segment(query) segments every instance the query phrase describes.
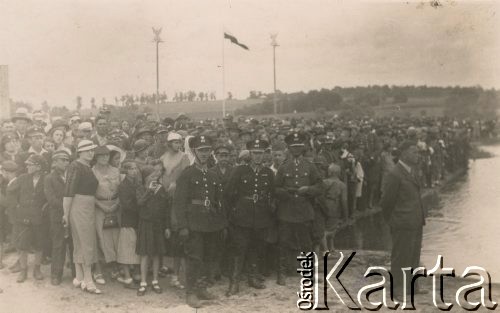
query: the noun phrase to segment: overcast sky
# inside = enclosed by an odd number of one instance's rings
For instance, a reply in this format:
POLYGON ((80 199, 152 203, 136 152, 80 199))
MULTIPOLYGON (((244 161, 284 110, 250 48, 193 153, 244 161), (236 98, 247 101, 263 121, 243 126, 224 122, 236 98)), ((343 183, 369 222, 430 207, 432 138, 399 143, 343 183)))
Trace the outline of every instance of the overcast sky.
POLYGON ((222 91, 222 71, 223 27, 251 48, 249 52, 225 40, 226 90, 241 98, 246 98, 250 90, 272 91, 272 50, 269 33, 278 33, 277 64, 277 88, 286 92, 315 89, 374 84, 479 85, 500 88, 500 41, 498 37, 500 28, 499 5, 491 2, 441 0, 442 6, 437 9, 421 2, 375 1, 250 0, 246 1, 211 0, 207 1, 166 0, 150 1, 114 0, 49 1, 37 0, 10 1, 0 0, 0 64, 9 64, 11 98, 39 105, 45 99, 51 104, 74 107, 76 95, 82 95, 84 106, 89 106, 89 99, 94 95, 99 105, 103 96, 110 102, 116 96, 128 93, 156 92, 155 58, 152 26, 163 27, 160 49, 160 90, 165 90, 171 99, 176 90, 215 91, 220 98, 222 91))

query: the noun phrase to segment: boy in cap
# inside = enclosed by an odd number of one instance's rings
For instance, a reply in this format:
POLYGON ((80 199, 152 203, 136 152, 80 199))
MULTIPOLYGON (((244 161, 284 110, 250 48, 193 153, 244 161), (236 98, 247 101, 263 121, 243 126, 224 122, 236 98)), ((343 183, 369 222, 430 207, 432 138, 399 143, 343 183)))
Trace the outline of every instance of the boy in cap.
POLYGON ((57 150, 52 156, 52 171, 44 179, 44 193, 48 203, 48 207, 50 222, 50 231, 52 243, 51 285, 59 285, 61 282, 65 260, 67 247, 70 245, 71 241, 68 237, 69 231, 63 226, 63 200, 65 188, 65 173, 70 161, 70 156, 66 150, 57 150))
POLYGON ((212 152, 212 142, 209 137, 197 136, 191 139, 190 144, 195 156, 195 163, 184 170, 178 179, 173 202, 173 209, 179 231, 179 238, 184 244, 184 251, 186 255, 186 286, 187 304, 195 309, 201 307, 200 300, 212 300, 216 297, 207 292, 206 271, 207 266, 215 257, 218 241, 225 236, 227 223, 225 214, 222 210, 218 179, 214 174, 208 171, 207 162, 212 152))
POLYGON ((16 247, 20 254, 20 264, 21 270, 18 277, 17 282, 21 283, 25 281, 27 277, 28 255, 29 251, 33 248, 35 256, 33 276, 38 280, 42 280, 43 276, 40 270, 44 235, 43 230, 43 226, 42 209, 46 201, 44 193, 44 180, 42 168, 45 168, 45 160, 41 155, 32 154, 26 161, 27 173, 21 175, 7 187, 7 197, 12 203, 14 208, 13 215, 15 226, 17 228, 15 241, 16 247))
POLYGON ((276 175, 275 186, 276 197, 278 198, 277 206, 279 235, 279 266, 277 283, 280 285, 286 285, 285 276, 291 260, 294 260, 300 251, 313 251, 312 234, 312 225, 314 218, 313 197, 320 195, 323 191, 323 184, 319 172, 313 164, 304 159, 306 137, 301 133, 294 132, 284 138, 291 156, 280 166, 276 175))

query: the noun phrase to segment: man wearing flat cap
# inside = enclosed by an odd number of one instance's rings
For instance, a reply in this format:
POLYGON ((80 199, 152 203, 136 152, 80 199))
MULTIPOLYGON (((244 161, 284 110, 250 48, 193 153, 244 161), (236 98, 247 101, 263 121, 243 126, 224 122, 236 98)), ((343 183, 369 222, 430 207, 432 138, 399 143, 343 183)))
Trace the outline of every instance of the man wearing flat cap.
POLYGON ((301 133, 293 132, 284 139, 291 156, 279 167, 276 177, 275 184, 275 193, 278 200, 277 205, 279 241, 279 266, 277 283, 280 285, 286 285, 286 272, 291 270, 291 266, 301 251, 313 251, 312 232, 312 225, 314 218, 314 213, 313 200, 315 196, 319 196, 323 191, 323 183, 317 168, 311 163, 305 160, 303 156, 306 150, 305 142, 307 138, 301 133))
POLYGON ((66 170, 70 162, 70 156, 66 150, 58 150, 53 153, 52 158, 52 166, 53 170, 44 178, 44 193, 48 203, 48 208, 50 220, 50 231, 52 243, 51 264, 51 285, 58 285, 61 283, 66 254, 66 250, 72 243, 70 238, 65 238, 68 231, 63 224, 63 200, 66 180, 65 175, 66 170))
POLYGON ((263 257, 267 229, 273 225, 273 211, 271 207, 271 202, 274 195, 274 174, 271 169, 262 165, 265 150, 270 146, 266 140, 257 140, 247 141, 246 148, 250 153, 250 163, 235 167, 226 186, 224 195, 229 209, 230 229, 230 250, 233 271, 230 277, 230 284, 227 294, 232 295, 239 293, 239 277, 242 271, 243 264, 247 264, 248 286, 257 289, 262 289, 266 287, 257 277, 257 261, 263 257))
MULTIPOLYGON (((425 210, 421 198, 421 187, 415 170, 419 161, 418 149, 415 141, 407 140, 400 145, 399 150, 400 154, 399 161, 388 174, 385 179, 382 196, 380 203, 384 217, 390 227, 392 240, 391 265, 391 272, 394 278, 394 296, 401 301, 404 297, 403 291, 406 291, 407 295, 411 295, 411 279, 404 284, 402 268, 410 267, 414 269, 419 267, 422 238, 422 230, 425 223, 425 210)), ((417 288, 416 292, 424 292, 417 288)))
POLYGON ((43 229, 43 207, 46 202, 44 191, 44 177, 42 169, 45 167, 45 158, 39 155, 33 154, 26 160, 27 173, 21 175, 7 187, 7 197, 11 202, 13 206, 13 218, 17 234, 15 242, 16 247, 20 255, 19 259, 21 271, 16 282, 21 283, 27 279, 28 263, 28 255, 31 249, 35 255, 33 277, 37 280, 42 280, 43 276, 40 270, 42 258, 42 252, 45 236, 43 229))
MULTIPOLYGON (((41 127, 37 126, 33 126, 28 129, 26 134, 29 144, 29 148, 25 151, 18 153, 16 160, 17 165, 18 163, 20 173, 26 172, 26 161, 30 155, 36 155, 41 156, 45 158, 45 164, 49 167, 51 162, 49 153, 43 147, 43 143, 45 136, 45 132, 41 127)), ((46 168, 41 169, 46 171, 46 168)))
POLYGON ((220 241, 224 236, 227 225, 226 215, 221 206, 221 197, 218 180, 214 173, 208 171, 207 161, 211 155, 213 147, 212 141, 209 137, 201 136, 194 136, 189 143, 194 153, 195 162, 184 170, 178 179, 173 201, 173 209, 177 222, 179 233, 179 238, 184 245, 184 250, 186 257, 186 303, 195 309, 201 306, 200 300, 212 300, 216 298, 207 291, 207 266, 215 259, 217 251, 216 247, 220 245, 220 241))

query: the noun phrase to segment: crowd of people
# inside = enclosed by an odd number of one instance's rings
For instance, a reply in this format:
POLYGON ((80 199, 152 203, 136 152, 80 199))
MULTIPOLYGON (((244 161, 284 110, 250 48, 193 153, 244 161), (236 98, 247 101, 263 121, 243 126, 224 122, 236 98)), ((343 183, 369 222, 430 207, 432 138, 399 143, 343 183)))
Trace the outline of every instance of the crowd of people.
POLYGON ((337 117, 280 119, 276 117, 257 119, 227 116, 222 119, 192 120, 185 114, 159 120, 154 115, 138 114, 135 121, 119 121, 107 110, 101 110, 96 118, 87 118, 74 114, 46 125, 21 108, 11 118, 2 121, 0 149, 1 174, 0 187, 0 268, 4 268, 3 253, 17 253, 17 261, 8 268, 11 272, 18 273, 17 282, 22 283, 28 278, 28 257, 34 253, 33 279, 42 280, 41 264, 50 264, 51 284, 61 285, 65 264, 70 263, 74 287, 96 295, 110 279, 118 281, 142 296, 149 290, 161 294, 160 278, 168 275, 173 288, 186 289, 186 303, 195 308, 216 297, 207 289, 225 276, 229 279, 228 296, 239 293, 241 277, 246 277, 249 288, 265 289, 265 278, 276 272, 278 285, 285 285, 287 276, 295 272, 298 251, 333 251, 336 232, 352 220, 377 206, 383 192, 386 176, 398 161, 398 146, 410 142, 418 148, 419 159, 414 168, 419 185, 430 188, 440 184, 448 173, 467 168, 471 140, 490 135, 494 129, 494 122, 459 120, 443 117, 342 119, 337 117))

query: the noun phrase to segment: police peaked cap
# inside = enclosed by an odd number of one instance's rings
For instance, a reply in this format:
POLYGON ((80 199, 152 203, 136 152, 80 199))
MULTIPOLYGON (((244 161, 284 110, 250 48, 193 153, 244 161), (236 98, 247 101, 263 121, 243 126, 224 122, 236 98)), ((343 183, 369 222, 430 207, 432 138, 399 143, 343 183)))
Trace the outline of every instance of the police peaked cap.
POLYGON ((247 150, 264 150, 268 148, 269 146, 269 142, 265 140, 257 139, 246 142, 246 146, 247 150))
POLYGON ((190 139, 189 144, 190 148, 194 149, 201 148, 211 148, 213 147, 213 143, 211 138, 207 136, 202 135, 198 135, 190 139))
POLYGON ((304 146, 307 139, 305 135, 301 133, 295 132, 294 132, 285 137, 285 143, 289 146, 304 146))

